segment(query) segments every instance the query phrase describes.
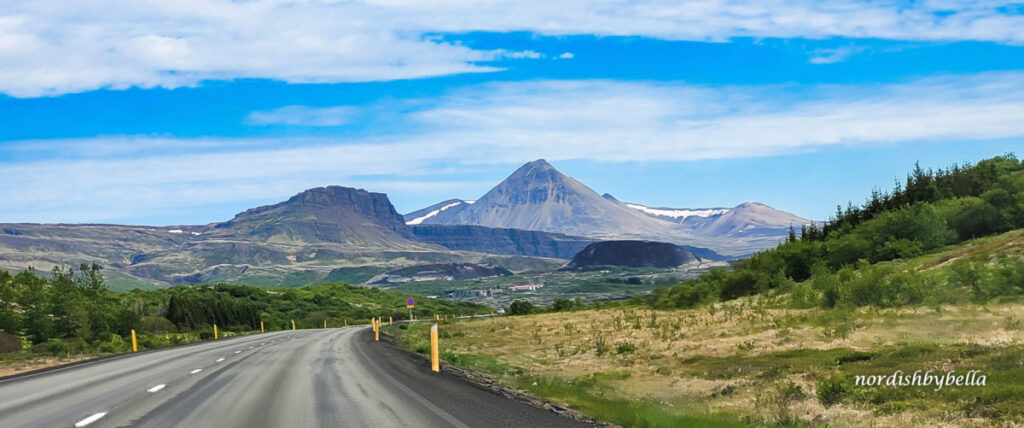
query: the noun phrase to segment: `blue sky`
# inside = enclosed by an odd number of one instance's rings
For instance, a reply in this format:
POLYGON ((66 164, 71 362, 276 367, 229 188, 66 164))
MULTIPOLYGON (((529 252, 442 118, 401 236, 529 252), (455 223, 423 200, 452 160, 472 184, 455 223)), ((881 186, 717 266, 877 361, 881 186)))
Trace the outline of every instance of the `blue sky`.
POLYGON ((595 2, 367 1, 182 1, 167 4, 105 0, 89 7, 46 1, 19 3, 0 12, 0 200, 0 222, 106 222, 144 224, 198 224, 224 220, 247 208, 278 201, 309 187, 338 184, 387 193, 401 213, 450 198, 476 199, 522 163, 542 157, 596 190, 626 201, 669 207, 733 206, 745 201, 760 201, 808 218, 825 219, 837 204, 862 201, 874 186, 887 189, 919 160, 923 166, 940 167, 1020 150, 1024 127, 1024 7, 1014 3, 878 2, 595 2))

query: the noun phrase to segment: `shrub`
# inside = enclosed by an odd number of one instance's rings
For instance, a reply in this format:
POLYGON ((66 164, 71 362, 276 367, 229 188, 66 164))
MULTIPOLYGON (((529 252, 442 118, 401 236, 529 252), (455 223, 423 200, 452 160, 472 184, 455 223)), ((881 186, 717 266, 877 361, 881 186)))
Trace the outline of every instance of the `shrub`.
POLYGON ((841 402, 852 390, 852 384, 847 376, 839 375, 820 380, 817 386, 817 396, 819 401, 827 407, 841 402))
POLYGON ((636 350, 636 346, 629 342, 621 342, 616 348, 616 352, 619 354, 625 354, 634 352, 636 350))
POLYGON ((212 329, 205 329, 199 331, 199 339, 202 340, 213 340, 214 338, 214 334, 212 329))
POLYGON ((155 316, 142 317, 141 323, 143 331, 155 334, 164 334, 176 332, 177 330, 176 326, 169 320, 167 318, 155 316))
POLYGON ((59 339, 49 339, 46 343, 46 352, 52 355, 64 355, 69 352, 69 348, 67 344, 63 341, 59 339))
POLYGON ((520 300, 515 300, 509 307, 509 315, 524 315, 532 313, 534 310, 534 305, 528 301, 520 300))
POLYGON ((17 336, 4 332, 0 332, 0 353, 14 353, 22 351, 22 344, 21 339, 17 336))

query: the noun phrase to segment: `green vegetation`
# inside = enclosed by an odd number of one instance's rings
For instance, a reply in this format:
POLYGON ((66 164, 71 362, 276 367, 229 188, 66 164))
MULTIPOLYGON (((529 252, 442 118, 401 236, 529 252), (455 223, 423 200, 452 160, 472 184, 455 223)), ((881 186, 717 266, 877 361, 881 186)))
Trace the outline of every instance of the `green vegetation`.
MULTIPOLYGON (((121 293, 110 291, 97 265, 82 265, 77 272, 69 268, 56 268, 46 277, 30 269, 14 275, 0 269, 0 332, 3 343, 15 341, 21 346, 3 346, 5 352, 26 351, 25 359, 33 354, 54 355, 124 352, 130 348, 130 332, 136 329, 141 348, 156 348, 212 338, 212 326, 216 324, 224 336, 260 330, 261 320, 266 330, 291 329, 291 320, 295 320, 299 328, 318 328, 326 320, 333 325, 367 322, 370 317, 380 316, 404 319, 409 316, 404 303, 411 295, 338 283, 296 288, 268 288, 239 285, 186 286, 121 293)), ((479 305, 418 297, 416 310, 431 313, 465 314, 490 310, 479 305)))
POLYGON ((918 165, 907 178, 905 186, 898 183, 891 193, 876 191, 862 207, 846 206, 821 228, 816 225, 791 233, 787 241, 775 249, 755 254, 734 264, 731 269, 715 269, 700 277, 669 288, 656 290, 649 303, 658 308, 686 308, 709 302, 722 301, 774 290, 789 291, 798 283, 795 304, 874 306, 890 306, 945 303, 962 298, 983 301, 1002 296, 1020 296, 1024 285, 1024 267, 1019 260, 982 260, 972 264, 958 264, 939 273, 923 273, 906 264, 886 264, 882 262, 909 259, 931 253, 948 245, 1024 227, 1024 165, 1011 154, 986 160, 972 166, 954 166, 946 170, 924 171, 918 165))

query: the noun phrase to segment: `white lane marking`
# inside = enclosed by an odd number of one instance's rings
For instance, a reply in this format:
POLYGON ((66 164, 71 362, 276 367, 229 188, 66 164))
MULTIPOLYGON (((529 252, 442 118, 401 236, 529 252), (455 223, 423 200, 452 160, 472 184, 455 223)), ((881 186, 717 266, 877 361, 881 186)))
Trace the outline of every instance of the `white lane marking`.
POLYGON ((262 346, 266 344, 265 342, 261 343, 260 342, 260 346, 262 346))
POLYGON ((236 351, 233 353, 238 354, 242 351, 236 351))
POLYGON ((215 361, 218 363, 224 361, 224 358, 220 358, 215 361))
POLYGON ((255 349, 253 348, 255 347, 251 346, 247 349, 255 349))
POLYGON ((76 423, 74 427, 83 427, 88 425, 94 422, 103 417, 108 413, 104 412, 101 412, 92 415, 76 423))
POLYGON ((196 369, 190 372, 190 374, 195 374, 200 372, 204 369, 200 368, 198 369, 196 369))
POLYGON ((163 389, 166 385, 165 384, 161 384, 148 389, 147 391, 151 393, 154 393, 163 389))

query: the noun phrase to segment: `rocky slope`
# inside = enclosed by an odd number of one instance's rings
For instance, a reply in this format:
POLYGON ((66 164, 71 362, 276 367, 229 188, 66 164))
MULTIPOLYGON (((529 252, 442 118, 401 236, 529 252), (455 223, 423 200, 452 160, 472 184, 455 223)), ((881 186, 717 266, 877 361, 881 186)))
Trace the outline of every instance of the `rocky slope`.
POLYGON ((445 225, 428 224, 411 226, 411 230, 416 239, 422 242, 438 245, 454 250, 474 251, 495 254, 500 254, 569 259, 589 244, 595 242, 594 239, 570 236, 563 234, 513 229, 466 225, 445 225))

